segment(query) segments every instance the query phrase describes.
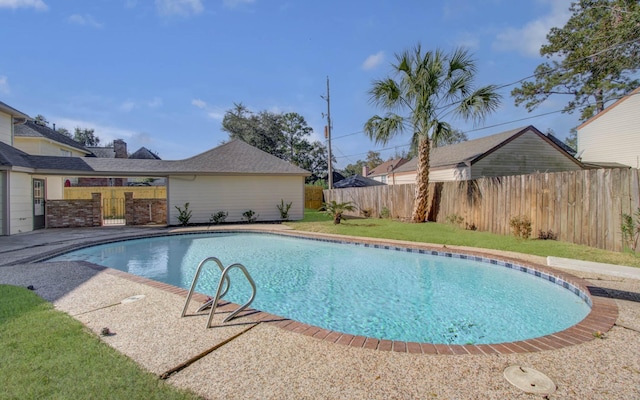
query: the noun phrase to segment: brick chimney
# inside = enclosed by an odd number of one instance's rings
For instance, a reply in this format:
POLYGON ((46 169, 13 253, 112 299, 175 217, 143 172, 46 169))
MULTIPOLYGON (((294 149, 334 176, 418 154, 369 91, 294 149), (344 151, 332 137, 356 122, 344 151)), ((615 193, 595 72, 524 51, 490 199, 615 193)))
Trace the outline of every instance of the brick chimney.
POLYGON ((368 166, 364 165, 362 168, 362 175, 363 177, 367 177, 369 173, 369 171, 368 166))
POLYGON ((120 139, 117 139, 113 141, 113 145, 115 154, 115 158, 128 158, 127 146, 126 142, 120 139))

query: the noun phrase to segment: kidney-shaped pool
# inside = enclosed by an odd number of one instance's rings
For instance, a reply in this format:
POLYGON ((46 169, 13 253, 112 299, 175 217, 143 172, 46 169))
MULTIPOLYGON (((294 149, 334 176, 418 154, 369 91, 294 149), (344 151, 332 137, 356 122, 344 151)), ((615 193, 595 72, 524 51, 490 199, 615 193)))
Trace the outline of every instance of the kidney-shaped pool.
MULTIPOLYGON (((252 308, 330 330, 368 337, 401 341, 450 344, 488 344, 524 340, 561 331, 579 322, 590 312, 589 297, 578 289, 544 273, 506 262, 456 254, 423 250, 335 242, 261 233, 246 232, 175 235, 123 241, 84 248, 57 257, 49 261, 83 260, 188 289, 200 261, 211 256, 219 258, 224 264, 241 263, 247 268, 257 286, 257 293, 252 308)), ((231 269, 231 288, 224 299, 243 305, 250 295, 250 287, 239 269, 231 269)), ((196 290, 201 293, 213 296, 220 278, 220 270, 213 265, 203 270, 196 290)))

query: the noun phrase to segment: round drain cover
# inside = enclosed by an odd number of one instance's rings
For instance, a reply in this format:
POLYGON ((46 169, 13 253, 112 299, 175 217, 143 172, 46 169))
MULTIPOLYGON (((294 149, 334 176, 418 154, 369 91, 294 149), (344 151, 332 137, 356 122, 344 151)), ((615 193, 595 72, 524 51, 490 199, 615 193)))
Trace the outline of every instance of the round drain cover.
POLYGON ((504 371, 504 376, 508 382, 520 389, 528 393, 537 394, 552 394, 556 389, 556 385, 551 379, 542 373, 532 368, 517 366, 518 365, 507 367, 504 371))
POLYGON ((129 297, 122 300, 121 303, 122 304, 131 303, 142 299, 146 296, 144 295, 135 295, 130 297, 129 297))

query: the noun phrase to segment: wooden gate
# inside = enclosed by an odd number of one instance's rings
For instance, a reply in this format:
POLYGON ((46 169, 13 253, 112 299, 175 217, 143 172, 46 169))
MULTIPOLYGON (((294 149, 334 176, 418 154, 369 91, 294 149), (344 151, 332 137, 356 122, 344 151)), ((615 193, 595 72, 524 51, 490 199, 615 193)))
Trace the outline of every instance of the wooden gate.
POLYGON ((125 214, 125 198, 102 198, 102 220, 103 225, 126 225, 125 214))

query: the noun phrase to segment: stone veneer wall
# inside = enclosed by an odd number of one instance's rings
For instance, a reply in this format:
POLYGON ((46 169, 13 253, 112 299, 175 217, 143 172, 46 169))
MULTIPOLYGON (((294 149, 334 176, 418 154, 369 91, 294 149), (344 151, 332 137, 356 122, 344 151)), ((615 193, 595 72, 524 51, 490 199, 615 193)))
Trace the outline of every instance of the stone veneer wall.
POLYGON ((100 193, 92 193, 92 200, 47 200, 45 204, 46 226, 48 228, 79 227, 93 227, 102 225, 102 202, 100 193))
POLYGON ((125 213, 126 225, 144 225, 152 223, 155 224, 167 224, 167 204, 166 199, 133 199, 133 192, 125 192, 125 213))

